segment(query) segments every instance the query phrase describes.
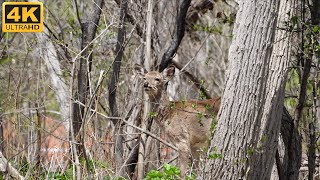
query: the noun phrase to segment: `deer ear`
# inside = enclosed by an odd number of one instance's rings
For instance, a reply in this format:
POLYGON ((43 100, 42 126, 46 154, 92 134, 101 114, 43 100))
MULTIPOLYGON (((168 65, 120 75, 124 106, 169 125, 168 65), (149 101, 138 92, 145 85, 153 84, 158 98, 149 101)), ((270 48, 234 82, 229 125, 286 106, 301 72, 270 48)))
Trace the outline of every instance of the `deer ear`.
POLYGON ((144 76, 147 72, 145 68, 138 64, 135 64, 135 68, 134 66, 135 71, 140 77, 144 77, 144 76))
POLYGON ((172 79, 174 75, 175 71, 175 66, 171 65, 170 65, 165 69, 164 69, 162 73, 165 81, 168 81, 172 79))

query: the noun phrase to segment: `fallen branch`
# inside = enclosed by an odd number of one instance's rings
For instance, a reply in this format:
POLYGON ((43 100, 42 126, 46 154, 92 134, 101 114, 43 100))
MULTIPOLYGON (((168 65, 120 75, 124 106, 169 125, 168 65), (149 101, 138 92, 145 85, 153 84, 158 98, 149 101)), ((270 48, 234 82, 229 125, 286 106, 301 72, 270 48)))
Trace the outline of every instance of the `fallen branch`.
POLYGON ((14 168, 3 155, 1 151, 0 153, 0 171, 7 172, 13 177, 16 179, 24 180, 25 179, 19 172, 19 171, 14 168))

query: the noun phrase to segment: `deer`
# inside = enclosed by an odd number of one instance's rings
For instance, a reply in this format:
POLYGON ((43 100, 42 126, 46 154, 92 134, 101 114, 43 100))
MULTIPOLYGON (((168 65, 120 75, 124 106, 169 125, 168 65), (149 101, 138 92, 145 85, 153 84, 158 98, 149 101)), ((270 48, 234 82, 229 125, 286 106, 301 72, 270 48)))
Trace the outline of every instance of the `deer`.
POLYGON ((173 145, 177 147, 180 160, 179 166, 182 180, 186 177, 190 157, 194 160, 196 167, 201 153, 201 149, 208 147, 211 134, 210 129, 215 116, 218 112, 220 107, 220 97, 206 100, 171 101, 170 102, 167 93, 167 87, 168 83, 173 77, 175 73, 175 66, 170 65, 161 72, 157 71, 153 71, 147 72, 141 65, 135 64, 135 70, 139 77, 143 79, 143 88, 151 104, 151 111, 156 113, 155 117, 153 118, 160 127, 166 134, 173 145))

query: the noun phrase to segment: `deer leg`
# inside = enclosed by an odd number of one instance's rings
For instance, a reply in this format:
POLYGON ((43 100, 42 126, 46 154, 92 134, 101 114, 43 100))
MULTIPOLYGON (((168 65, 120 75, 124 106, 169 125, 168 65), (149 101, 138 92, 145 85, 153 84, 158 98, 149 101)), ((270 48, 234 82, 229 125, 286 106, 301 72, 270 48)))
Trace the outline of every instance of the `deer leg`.
POLYGON ((184 143, 178 143, 180 144, 176 146, 179 148, 180 163, 181 179, 185 179, 187 173, 189 161, 189 157, 191 154, 191 152, 189 148, 188 144, 184 143))
POLYGON ((199 161, 201 153, 198 148, 192 148, 192 154, 191 161, 193 164, 193 169, 197 169, 199 164, 199 161))
POLYGON ((180 157, 180 167, 181 175, 181 179, 185 179, 188 168, 189 157, 189 153, 187 152, 181 152, 179 153, 180 157))

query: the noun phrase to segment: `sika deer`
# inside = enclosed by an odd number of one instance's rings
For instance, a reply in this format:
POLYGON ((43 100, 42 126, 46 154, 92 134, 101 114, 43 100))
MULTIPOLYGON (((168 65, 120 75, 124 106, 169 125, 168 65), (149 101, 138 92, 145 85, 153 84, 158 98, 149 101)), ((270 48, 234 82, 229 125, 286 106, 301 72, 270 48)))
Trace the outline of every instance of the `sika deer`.
POLYGON ((151 111, 156 113, 156 117, 154 118, 167 135, 172 143, 177 147, 180 159, 180 167, 182 178, 184 179, 188 168, 189 156, 196 160, 199 158, 200 153, 200 149, 208 146, 210 135, 210 128, 214 115, 217 114, 220 106, 220 98, 200 101, 200 100, 181 101, 175 102, 170 102, 166 93, 166 89, 168 82, 173 76, 175 72, 175 66, 170 66, 161 73, 156 71, 147 72, 144 68, 139 65, 136 65, 135 69, 140 76, 144 79, 144 91, 148 96, 151 103, 151 111))

